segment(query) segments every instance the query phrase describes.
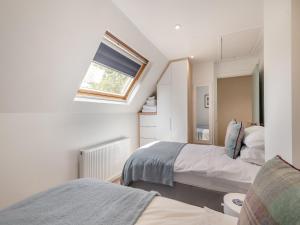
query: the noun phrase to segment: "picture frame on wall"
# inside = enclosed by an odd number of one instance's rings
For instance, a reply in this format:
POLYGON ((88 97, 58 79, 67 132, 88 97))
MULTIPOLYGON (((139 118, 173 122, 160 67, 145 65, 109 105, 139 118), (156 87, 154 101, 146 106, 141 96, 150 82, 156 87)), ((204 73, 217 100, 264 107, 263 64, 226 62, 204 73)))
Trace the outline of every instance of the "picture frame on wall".
POLYGON ((206 94, 204 96, 204 106, 205 108, 209 108, 209 96, 210 95, 206 94))

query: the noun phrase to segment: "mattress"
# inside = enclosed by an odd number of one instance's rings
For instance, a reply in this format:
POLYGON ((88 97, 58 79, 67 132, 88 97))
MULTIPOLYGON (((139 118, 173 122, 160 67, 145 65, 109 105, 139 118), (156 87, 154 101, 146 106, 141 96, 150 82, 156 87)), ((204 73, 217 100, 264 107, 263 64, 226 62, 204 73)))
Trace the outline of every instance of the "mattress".
POLYGON ((233 159, 227 156, 224 149, 226 148, 212 145, 205 145, 187 144, 181 151, 175 162, 174 169, 174 181, 181 183, 217 191, 226 192, 235 192, 246 193, 249 187, 254 180, 256 175, 260 168, 260 166, 245 162, 240 159, 233 159))
POLYGON ((175 200, 169 199, 162 197, 155 197, 137 221, 136 225, 155 225, 159 224, 170 225, 181 225, 185 224, 194 225, 237 225, 237 218, 226 215, 215 211, 208 208, 202 208, 186 204, 175 200))

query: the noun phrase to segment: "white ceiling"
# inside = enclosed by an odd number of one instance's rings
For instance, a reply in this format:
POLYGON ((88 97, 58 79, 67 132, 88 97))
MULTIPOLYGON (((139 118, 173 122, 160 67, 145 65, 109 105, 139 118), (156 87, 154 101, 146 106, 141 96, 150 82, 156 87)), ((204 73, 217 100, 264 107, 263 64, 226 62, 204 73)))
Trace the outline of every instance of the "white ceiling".
POLYGON ((231 60, 237 58, 242 58, 250 56, 255 56, 259 54, 262 49, 263 45, 263 38, 262 29, 260 28, 256 28, 254 29, 250 29, 239 32, 234 32, 236 33, 229 34, 222 36, 221 43, 222 47, 221 48, 221 60, 231 60))
MULTIPOLYGON (((263 26, 263 0, 112 0, 116 5, 138 28, 164 55, 170 59, 174 59, 194 55, 196 60, 204 61, 220 59, 220 37, 229 34, 238 33, 242 31, 257 28, 263 26), (173 28, 177 23, 183 27, 177 31, 173 28)), ((239 35, 239 40, 234 47, 243 47, 244 44, 249 45, 257 40, 257 35, 239 35)), ((238 57, 245 54, 249 50, 249 46, 238 51, 233 48, 231 52, 225 52, 231 57, 238 57)))

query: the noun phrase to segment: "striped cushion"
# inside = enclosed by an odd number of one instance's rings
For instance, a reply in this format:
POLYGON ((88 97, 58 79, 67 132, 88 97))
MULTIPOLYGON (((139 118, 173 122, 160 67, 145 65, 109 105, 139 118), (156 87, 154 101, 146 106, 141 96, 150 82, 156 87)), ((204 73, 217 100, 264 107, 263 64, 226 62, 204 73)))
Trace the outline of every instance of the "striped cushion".
POLYGON ((300 171, 277 156, 271 160, 268 161, 261 169, 257 175, 253 184, 250 188, 246 196, 239 218, 238 225, 300 225, 300 171))
POLYGON ((226 133, 225 142, 225 147, 227 155, 232 158, 235 159, 237 158, 240 152, 242 144, 242 141, 244 137, 244 127, 242 123, 243 122, 238 122, 234 120, 232 120, 228 125, 226 133))

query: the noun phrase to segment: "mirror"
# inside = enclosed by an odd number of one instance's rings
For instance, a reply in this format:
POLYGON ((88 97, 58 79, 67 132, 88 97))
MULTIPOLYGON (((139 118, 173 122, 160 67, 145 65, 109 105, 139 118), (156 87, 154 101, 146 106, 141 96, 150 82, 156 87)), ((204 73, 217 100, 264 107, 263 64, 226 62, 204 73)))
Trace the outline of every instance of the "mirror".
POLYGON ((209 142, 210 137, 209 118, 209 109, 210 105, 209 92, 209 86, 198 86, 196 87, 195 106, 196 106, 195 113, 195 117, 194 138, 195 142, 199 142, 201 143, 205 142, 209 142))

